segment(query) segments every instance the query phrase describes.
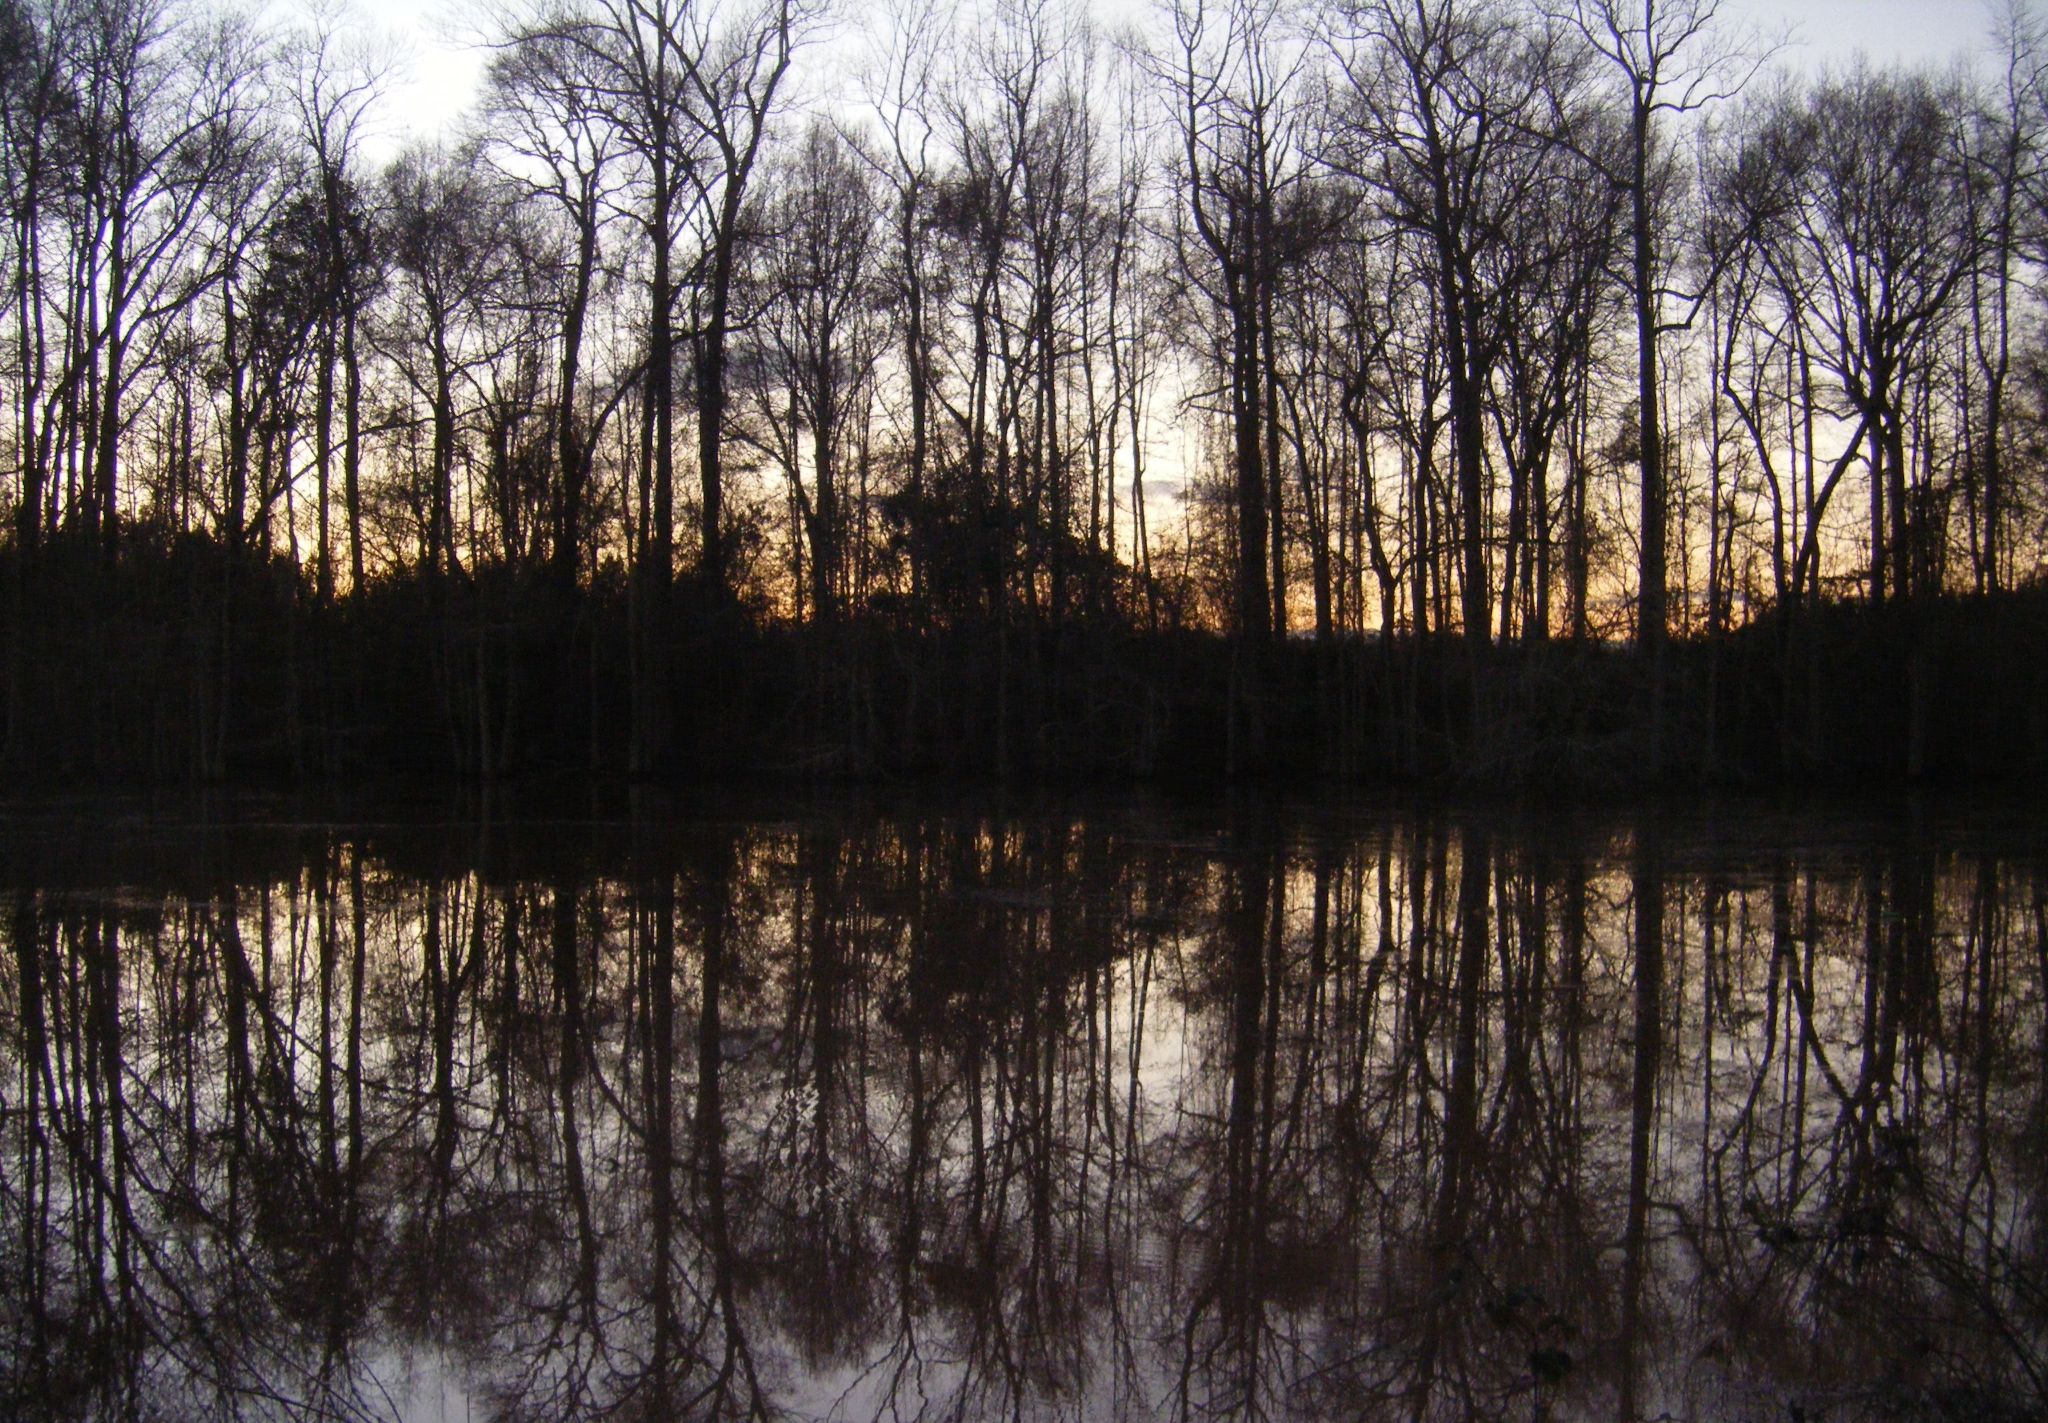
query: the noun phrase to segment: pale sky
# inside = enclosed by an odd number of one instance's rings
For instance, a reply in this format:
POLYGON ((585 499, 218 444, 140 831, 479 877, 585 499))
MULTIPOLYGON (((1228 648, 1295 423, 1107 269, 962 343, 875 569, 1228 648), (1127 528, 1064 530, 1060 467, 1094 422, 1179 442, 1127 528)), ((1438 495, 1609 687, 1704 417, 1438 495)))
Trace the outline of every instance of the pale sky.
MULTIPOLYGON (((1723 13, 1732 23, 1753 25, 1770 38, 1790 27, 1795 41, 1783 58, 1802 65, 1847 62, 1860 50, 1875 61, 1910 60, 1947 61, 1961 51, 1986 48, 1991 12, 1983 0, 1721 0, 1723 13)), ((389 35, 411 54, 404 72, 392 81, 387 126, 422 136, 442 130, 460 115, 476 88, 483 65, 482 55, 456 41, 463 15, 475 9, 463 0, 354 0, 366 24, 389 35)), ((861 0, 839 0, 839 13, 852 24, 863 8, 861 0)))
POLYGON ((390 38, 404 56, 398 73, 391 78, 384 116, 385 127, 406 130, 378 136, 389 141, 431 136, 451 126, 468 105, 479 83, 484 61, 482 55, 451 38, 458 28, 457 17, 470 7, 446 0, 352 0, 352 6, 370 29, 390 38))
POLYGON ((1961 51, 1986 49, 1991 29, 1991 8, 1981 0, 1722 0, 1722 9, 1729 19, 1752 23, 1770 36, 1789 26, 1794 31, 1795 47, 1787 57, 1810 63, 1846 61, 1862 50, 1874 61, 1899 60, 1945 62, 1961 51))
MULTIPOLYGON (((1898 60, 1944 62, 1965 51, 1986 49, 1991 26, 1989 6, 1982 0, 1721 0, 1724 17, 1738 25, 1752 25, 1768 39, 1790 30, 1793 42, 1782 58, 1802 66, 1846 62, 1860 51, 1876 62, 1898 60)), ((411 56, 405 72, 392 85, 389 121, 423 135, 446 127, 460 115, 479 81, 483 58, 452 37, 463 28, 461 16, 475 11, 461 0, 354 0, 367 23, 396 39, 411 56)), ((852 22, 862 9, 861 0, 841 0, 840 14, 852 22)))

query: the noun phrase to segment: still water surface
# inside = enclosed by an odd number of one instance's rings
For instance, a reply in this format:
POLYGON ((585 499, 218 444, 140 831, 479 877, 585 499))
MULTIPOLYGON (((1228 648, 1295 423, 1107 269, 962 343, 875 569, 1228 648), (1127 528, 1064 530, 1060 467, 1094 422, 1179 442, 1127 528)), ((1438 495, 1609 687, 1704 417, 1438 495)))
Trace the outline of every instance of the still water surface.
POLYGON ((2039 1417, 2048 1406, 2047 824, 2026 814, 1729 812, 1666 817, 1125 805, 1010 813, 847 810, 567 825, 409 819, 368 825, 20 813, 0 826, 0 1415, 24 1418, 986 1419, 2039 1417))

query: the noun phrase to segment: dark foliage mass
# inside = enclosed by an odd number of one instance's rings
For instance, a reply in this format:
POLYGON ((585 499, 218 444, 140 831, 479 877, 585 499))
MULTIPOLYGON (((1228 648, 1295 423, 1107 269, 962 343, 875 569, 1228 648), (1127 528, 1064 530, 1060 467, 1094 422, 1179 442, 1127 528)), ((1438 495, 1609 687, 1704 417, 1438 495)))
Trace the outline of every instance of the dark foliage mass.
MULTIPOLYGON (((1672 646, 1657 666, 1631 648, 1594 640, 1499 644, 1480 656, 1455 637, 1290 640, 1261 654, 1263 773, 1292 781, 1443 782, 1482 788, 1623 789, 1653 780, 1730 785, 2038 782, 2048 765, 2048 599, 2033 591, 1982 599, 1835 605, 1672 646), (1662 679, 1661 773, 1649 773, 1652 678, 1662 679)), ((90 551, 45 552, 39 575, 52 610, 27 622, 17 646, 32 670, 17 689, 16 712, 36 729, 16 786, 201 782, 223 775, 272 784, 414 778, 633 775, 631 603, 623 587, 565 595, 544 580, 486 576, 440 589, 395 579, 323 608, 282 564, 241 582, 227 638, 179 613, 188 597, 212 620, 224 560, 215 546, 195 540, 168 550, 133 548, 111 572, 90 551)), ((1234 753, 1228 699, 1242 664, 1229 638, 1200 629, 1149 630, 1095 623, 1015 634, 979 624, 907 630, 877 619, 853 619, 825 631, 677 601, 658 699, 670 750, 652 771, 699 781, 906 779, 1200 783, 1215 779, 1234 753)))
POLYGON ((544 1419, 1910 1419, 2005 1423, 2048 1408, 2042 995, 2048 960, 2042 843, 1990 820, 1856 818, 1853 831, 1748 807, 1721 824, 1322 817, 1292 824, 1251 813, 787 815, 772 823, 648 818, 545 832, 489 820, 383 821, 361 832, 215 820, 182 829, 15 821, 3 833, 0 1065, 0 1410, 11 1418, 544 1419))
POLYGON ((2038 775, 2048 752, 2042 588, 2048 529, 2048 357, 2040 327, 2048 233, 2048 50, 2025 4, 1985 13, 1971 66, 1794 72, 1699 0, 1175 0, 1112 33, 1055 0, 831 12, 810 0, 524 0, 489 11, 487 78, 458 134, 391 147, 383 61, 339 12, 254 24, 204 0, 19 0, 0 11, 0 495, 0 758, 15 779, 235 780, 580 770, 629 775, 1396 776, 1515 782, 2038 775))

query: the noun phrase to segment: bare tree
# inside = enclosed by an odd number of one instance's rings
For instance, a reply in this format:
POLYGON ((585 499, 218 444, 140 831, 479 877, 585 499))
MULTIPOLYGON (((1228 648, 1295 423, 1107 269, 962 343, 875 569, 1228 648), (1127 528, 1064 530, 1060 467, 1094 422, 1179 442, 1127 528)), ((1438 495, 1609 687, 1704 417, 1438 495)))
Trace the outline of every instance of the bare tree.
POLYGON ((2021 298, 2019 267, 2027 248, 2025 218, 2028 195, 2041 187, 2048 64, 2039 18, 2020 0, 2011 0, 1996 12, 1996 36, 2003 64, 1995 87, 1973 116, 1969 129, 1971 224, 1981 246, 1981 258, 1970 275, 1971 353, 1981 388, 1981 442, 1973 462, 1972 494, 1981 504, 1981 538, 1973 534, 1973 571, 1979 591, 1997 592, 2008 583, 2008 395, 2013 365, 2014 307, 2021 298))
POLYGON ((1930 358, 1937 328, 1950 315, 1975 261, 1964 192, 1959 93, 1923 75, 1879 72, 1860 67, 1817 84, 1808 97, 1792 92, 1770 108, 1759 139, 1787 170, 1792 202, 1768 235, 1783 268, 1798 275, 1799 315, 1815 357, 1830 369, 1857 425, 1850 444, 1869 443, 1870 492, 1869 589, 1874 599, 1909 590, 1906 434, 1908 385, 1917 363, 1930 358))
POLYGON ((350 43, 338 33, 344 17, 338 12, 319 12, 297 45, 292 96, 300 142, 306 152, 319 198, 322 267, 314 424, 318 489, 317 588, 322 602, 332 599, 335 585, 329 530, 336 364, 339 359, 342 382, 342 476, 351 588, 364 583, 361 478, 362 434, 362 374, 359 344, 360 318, 375 292, 376 276, 369 207, 356 165, 367 117, 382 91, 385 63, 370 47, 350 43))
POLYGON ((1583 40, 1612 69, 1621 91, 1626 136, 1619 145, 1584 147, 1627 200, 1629 243, 1625 270, 1633 311, 1637 350, 1636 406, 1641 480, 1637 636, 1646 651, 1658 651, 1668 633, 1668 476, 1663 464, 1667 445, 1657 341, 1665 331, 1691 324, 1692 311, 1674 320, 1663 311, 1673 259, 1671 191, 1685 171, 1672 162, 1664 126, 1722 102, 1740 89, 1760 62, 1727 45, 1715 32, 1720 0, 1575 0, 1563 11, 1583 40))
POLYGON ((618 194, 621 141, 618 130, 606 121, 599 88, 604 74, 587 50, 544 26, 520 31, 493 61, 485 97, 495 153, 509 176, 550 209, 569 235, 570 260, 551 294, 559 325, 554 401, 556 459, 550 520, 553 571, 564 590, 576 587, 588 533, 585 517, 596 435, 582 386, 588 323, 603 255, 601 243, 618 194))
MULTIPOLYGON (((856 143, 856 150, 889 188, 892 249, 886 266, 900 310, 902 380, 909 410, 904 482, 895 502, 910 523, 923 517, 933 442, 934 337, 931 206, 940 175, 935 88, 940 49, 949 40, 951 13, 935 0, 905 0, 882 31, 885 48, 864 73, 863 98, 872 110, 880 139, 856 143)), ((925 539, 906 539, 912 607, 924 608, 925 539)))
POLYGON ((123 401, 169 321, 204 290, 210 274, 194 263, 207 196, 242 164, 256 112, 261 55, 251 33, 237 22, 184 12, 165 0, 96 0, 70 22, 75 150, 66 247, 73 306, 67 317, 67 402, 83 416, 75 429, 76 503, 66 488, 70 517, 91 528, 111 547, 120 514, 120 451, 132 413, 123 401))
POLYGON ((508 213, 502 196, 479 166, 445 150, 419 147, 398 158, 385 177, 385 225, 394 274, 394 304, 386 311, 380 339, 417 397, 426 404, 431 449, 422 489, 423 567, 434 573, 460 570, 454 496, 459 446, 458 403, 472 372, 482 361, 490 305, 507 274, 508 213))
POLYGON ((675 58, 684 86, 683 116, 699 146, 696 160, 682 166, 683 176, 695 195, 701 249, 693 276, 696 299, 691 338, 695 376, 700 489, 700 576, 720 597, 730 594, 732 572, 726 546, 722 457, 726 403, 726 373, 732 287, 741 246, 749 186, 809 11, 803 0, 749 0, 750 7, 684 3, 675 19, 681 28, 675 58))
POLYGON ((846 600, 847 495, 844 476, 854 423, 871 389, 886 329, 879 319, 875 273, 881 211, 868 171, 834 129, 814 123, 786 164, 773 171, 772 196, 761 217, 766 229, 758 262, 765 309, 758 321, 760 388, 794 506, 810 551, 810 602, 816 620, 831 623, 846 600), (810 485, 805 484, 799 431, 809 434, 810 485))
POLYGON ((1307 54, 1278 35, 1278 6, 1253 0, 1212 9, 1198 0, 1173 7, 1171 48, 1154 60, 1174 128, 1180 273, 1218 322, 1214 356, 1226 395, 1236 556, 1231 628, 1237 649, 1233 655, 1230 759, 1256 765, 1264 756, 1263 691, 1265 648, 1287 629, 1285 535, 1275 302, 1283 271, 1300 257, 1300 186, 1306 167, 1299 95, 1307 54))

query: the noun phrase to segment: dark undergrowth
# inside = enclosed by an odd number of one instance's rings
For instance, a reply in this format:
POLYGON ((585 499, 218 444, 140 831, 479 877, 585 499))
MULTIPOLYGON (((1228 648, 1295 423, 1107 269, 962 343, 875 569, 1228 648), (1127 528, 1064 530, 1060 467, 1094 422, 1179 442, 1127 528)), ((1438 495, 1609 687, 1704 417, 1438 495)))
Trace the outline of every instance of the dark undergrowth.
POLYGON ((5 656, 4 764, 17 789, 192 784, 295 786, 435 778, 498 780, 569 774, 661 783, 908 780, 1198 784, 1233 779, 1441 784, 1473 789, 1982 784, 2048 780, 2048 590, 1881 605, 1837 604, 1668 647, 1659 666, 1627 647, 1550 640, 1472 649, 1459 639, 1300 638, 1252 652, 1205 631, 1151 631, 1111 617, 1065 622, 930 617, 795 628, 673 588, 659 610, 618 583, 568 591, 535 574, 393 579, 324 605, 287 563, 240 559, 197 539, 104 551, 57 543, 32 558, 0 548, 0 654, 5 656))

